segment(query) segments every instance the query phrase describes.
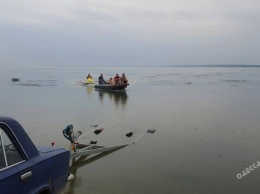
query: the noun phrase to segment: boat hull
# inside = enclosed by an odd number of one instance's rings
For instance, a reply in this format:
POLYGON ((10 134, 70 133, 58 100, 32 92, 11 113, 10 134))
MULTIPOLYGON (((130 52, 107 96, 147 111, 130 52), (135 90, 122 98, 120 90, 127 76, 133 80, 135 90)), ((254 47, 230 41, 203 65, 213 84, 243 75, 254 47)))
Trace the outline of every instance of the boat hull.
POLYGON ((97 89, 102 90, 112 91, 119 90, 125 90, 125 88, 129 85, 107 85, 103 84, 105 85, 97 85, 93 86, 97 89))

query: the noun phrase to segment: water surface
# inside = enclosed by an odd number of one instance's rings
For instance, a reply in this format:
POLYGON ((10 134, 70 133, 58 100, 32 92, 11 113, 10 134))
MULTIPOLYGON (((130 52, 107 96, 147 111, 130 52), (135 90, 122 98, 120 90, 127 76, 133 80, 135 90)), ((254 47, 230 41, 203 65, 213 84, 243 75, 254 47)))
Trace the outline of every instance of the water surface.
POLYGON ((260 160, 260 119, 260 69, 256 67, 247 68, 243 67, 78 67, 12 68, 1 68, 2 75, 0 79, 1 92, 0 99, 0 106, 1 114, 13 117, 21 123, 35 144, 49 146, 54 140, 55 146, 69 148, 69 143, 62 135, 62 130, 69 124, 73 124, 75 131, 80 130, 85 133, 90 131, 89 135, 80 140, 87 143, 93 139, 102 145, 111 145, 130 142, 149 129, 156 129, 156 134, 145 134, 139 141, 132 145, 92 160, 79 162, 71 167, 71 171, 75 174, 75 180, 67 185, 64 194, 100 193, 113 194, 144 193, 155 194, 176 193, 180 194, 189 193, 217 193, 259 193, 260 186, 259 182, 260 168, 255 169, 244 177, 239 180, 236 175, 260 160), (107 79, 118 73, 125 73, 131 83, 125 92, 104 92, 80 85, 89 72, 96 80, 101 72, 107 79), (99 135, 90 132, 95 129, 90 125, 97 125, 106 129, 99 135), (12 82, 11 77, 20 77, 20 82, 12 82), (133 131, 134 135, 130 139, 124 135, 133 131))

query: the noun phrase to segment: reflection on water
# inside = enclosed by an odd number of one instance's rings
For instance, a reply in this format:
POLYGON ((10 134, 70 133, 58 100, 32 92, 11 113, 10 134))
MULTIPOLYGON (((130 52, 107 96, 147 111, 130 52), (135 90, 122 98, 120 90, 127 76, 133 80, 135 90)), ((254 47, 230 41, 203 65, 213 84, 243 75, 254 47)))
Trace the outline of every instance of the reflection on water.
POLYGON ((122 149, 123 147, 110 151, 104 152, 100 154, 98 154, 92 157, 89 156, 91 155, 82 156, 77 159, 75 158, 71 161, 71 165, 69 169, 69 173, 71 173, 74 175, 74 179, 68 182, 67 183, 63 193, 61 194, 73 194, 75 193, 75 189, 79 187, 79 181, 76 180, 81 178, 79 177, 77 177, 77 173, 78 169, 95 161, 116 151, 122 149))
POLYGON ((92 93, 94 89, 93 86, 87 86, 86 89, 88 94, 92 93))
POLYGON ((106 99, 107 97, 112 101, 114 101, 116 106, 120 105, 125 106, 127 103, 128 96, 126 91, 103 91, 99 90, 98 93, 99 91, 99 97, 100 101, 103 101, 105 97, 106 99))

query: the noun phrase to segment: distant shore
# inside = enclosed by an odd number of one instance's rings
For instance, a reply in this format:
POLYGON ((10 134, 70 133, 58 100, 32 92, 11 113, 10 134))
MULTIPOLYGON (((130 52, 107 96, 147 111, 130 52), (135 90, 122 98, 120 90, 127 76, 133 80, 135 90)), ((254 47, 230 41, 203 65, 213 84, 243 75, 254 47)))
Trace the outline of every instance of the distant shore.
MULTIPOLYGON (((207 64, 203 65, 204 64, 200 65, 145 65, 127 66, 122 66, 125 68, 134 67, 134 68, 153 67, 235 67, 256 68, 260 68, 260 64, 251 65, 243 64, 207 64)), ((24 66, 16 65, 18 66, 2 65, 0 63, 0 69, 21 69, 28 68, 26 69, 37 68, 97 68, 102 67, 111 68, 115 68, 119 67, 121 68, 123 67, 121 66, 93 66, 89 65, 79 66, 81 65, 75 66, 66 66, 68 65, 62 66, 57 65, 53 66, 52 65, 36 66, 38 65, 32 66, 24 66)))
POLYGON ((250 67, 248 68, 252 67, 256 67, 259 68, 260 66, 260 65, 252 65, 236 64, 213 64, 211 65, 179 65, 163 66, 164 67, 248 67, 246 68, 250 67))

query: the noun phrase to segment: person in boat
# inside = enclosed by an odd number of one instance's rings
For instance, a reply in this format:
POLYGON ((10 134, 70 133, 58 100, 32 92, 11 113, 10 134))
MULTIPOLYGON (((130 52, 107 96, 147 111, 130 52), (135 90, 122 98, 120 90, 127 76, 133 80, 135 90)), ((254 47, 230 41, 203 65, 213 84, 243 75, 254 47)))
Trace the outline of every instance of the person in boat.
POLYGON ((111 77, 109 81, 109 85, 115 85, 115 81, 114 78, 111 77))
POLYGON ((86 83, 94 83, 94 82, 91 75, 89 73, 88 76, 85 78, 87 78, 86 83))
POLYGON ((125 73, 123 73, 121 77, 121 84, 127 85, 128 84, 128 80, 126 76, 125 77, 125 73))
POLYGON ((102 85, 102 84, 106 84, 108 83, 104 80, 103 75, 104 74, 101 74, 98 79, 99 80, 99 84, 102 85))
POLYGON ((119 75, 117 73, 115 77, 114 76, 115 84, 121 84, 121 79, 119 75))

